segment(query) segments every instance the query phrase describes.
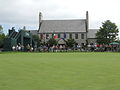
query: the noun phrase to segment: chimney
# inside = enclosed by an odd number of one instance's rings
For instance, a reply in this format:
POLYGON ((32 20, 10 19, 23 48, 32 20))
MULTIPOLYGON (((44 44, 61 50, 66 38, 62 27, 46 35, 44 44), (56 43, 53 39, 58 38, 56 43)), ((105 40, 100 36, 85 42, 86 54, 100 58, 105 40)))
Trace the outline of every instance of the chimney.
POLYGON ((43 13, 39 12, 39 30, 41 25, 42 19, 42 14, 43 13))
POLYGON ((87 10, 86 13, 86 45, 88 45, 88 36, 89 24, 89 15, 87 10))
POLYGON ((87 10, 86 12, 86 30, 88 33, 89 25, 89 15, 87 10))

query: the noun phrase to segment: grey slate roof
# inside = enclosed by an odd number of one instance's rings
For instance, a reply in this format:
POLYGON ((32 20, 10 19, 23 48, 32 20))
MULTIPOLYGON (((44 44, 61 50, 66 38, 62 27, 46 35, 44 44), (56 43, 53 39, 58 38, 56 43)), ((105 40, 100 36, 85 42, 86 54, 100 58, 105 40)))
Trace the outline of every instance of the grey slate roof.
POLYGON ((77 19, 75 20, 42 20, 41 29, 40 27, 39 33, 50 33, 57 32, 55 33, 60 32, 86 32, 86 19, 79 19, 81 20, 77 19))
POLYGON ((88 38, 96 38, 96 34, 98 30, 99 32, 99 29, 89 29, 88 32, 88 38))
POLYGON ((38 35, 38 30, 30 30, 30 34, 31 33, 34 35, 38 35))

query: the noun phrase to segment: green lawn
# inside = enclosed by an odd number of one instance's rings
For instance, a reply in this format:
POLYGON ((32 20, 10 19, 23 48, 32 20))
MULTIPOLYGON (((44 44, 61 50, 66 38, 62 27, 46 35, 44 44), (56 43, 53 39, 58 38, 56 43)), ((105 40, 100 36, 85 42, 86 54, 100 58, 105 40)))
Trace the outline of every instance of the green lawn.
POLYGON ((120 53, 1 53, 0 56, 0 90, 120 90, 120 53))

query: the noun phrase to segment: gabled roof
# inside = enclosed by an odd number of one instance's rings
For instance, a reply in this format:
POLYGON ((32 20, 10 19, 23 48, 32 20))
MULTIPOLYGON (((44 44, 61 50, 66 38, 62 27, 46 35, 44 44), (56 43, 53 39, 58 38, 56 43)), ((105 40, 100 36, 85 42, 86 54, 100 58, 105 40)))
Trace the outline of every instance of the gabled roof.
POLYGON ((99 32, 99 29, 89 29, 88 32, 88 36, 86 37, 91 38, 96 38, 96 34, 98 30, 99 32))
POLYGON ((39 33, 46 33, 61 32, 86 32, 86 19, 79 19, 81 20, 77 19, 75 20, 42 20, 42 23, 40 28, 39 33))

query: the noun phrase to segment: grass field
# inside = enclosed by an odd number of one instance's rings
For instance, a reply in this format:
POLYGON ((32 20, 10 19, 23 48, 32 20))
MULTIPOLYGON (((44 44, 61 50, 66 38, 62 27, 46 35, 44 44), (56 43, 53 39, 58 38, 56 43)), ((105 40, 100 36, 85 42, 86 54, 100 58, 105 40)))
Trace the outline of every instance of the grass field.
POLYGON ((0 56, 0 90, 120 90, 120 53, 1 53, 0 56))

